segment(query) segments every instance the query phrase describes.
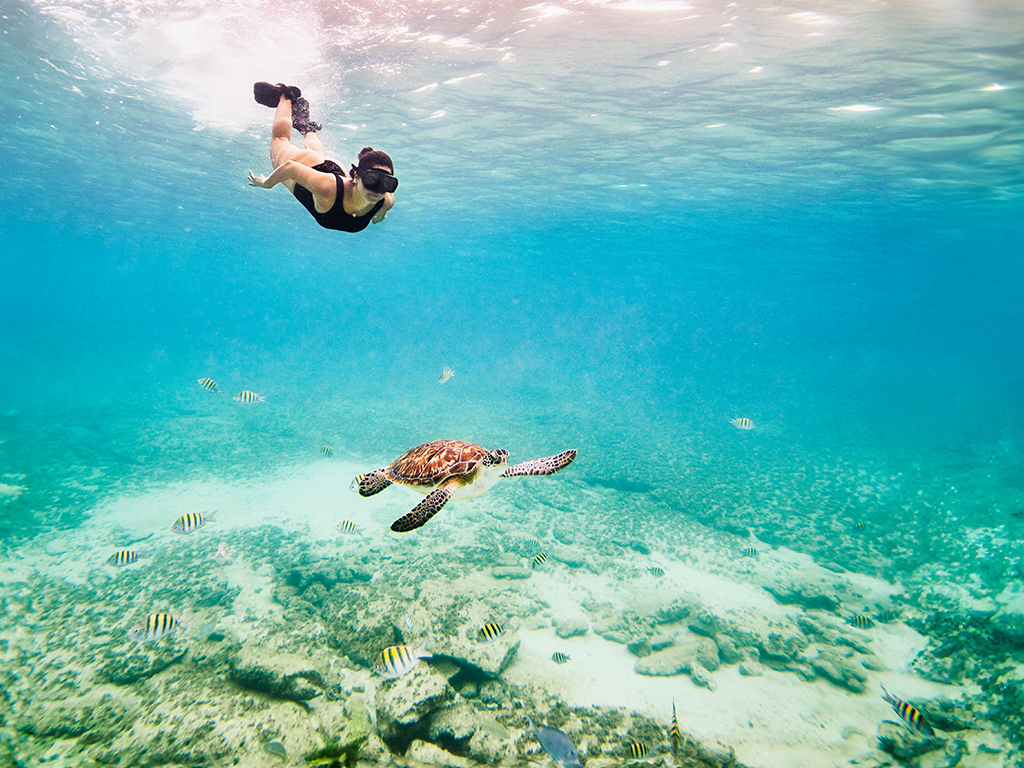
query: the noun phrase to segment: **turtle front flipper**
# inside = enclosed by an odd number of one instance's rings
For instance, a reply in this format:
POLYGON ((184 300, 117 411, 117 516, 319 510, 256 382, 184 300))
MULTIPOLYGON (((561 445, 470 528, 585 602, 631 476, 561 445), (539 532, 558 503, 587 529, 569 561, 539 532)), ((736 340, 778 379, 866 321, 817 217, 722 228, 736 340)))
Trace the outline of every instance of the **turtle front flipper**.
POLYGON ((508 467, 499 477, 506 478, 521 476, 528 476, 551 475, 563 469, 573 462, 577 454, 577 449, 571 449, 554 456, 536 459, 508 467))
POLYGON ((392 484, 387 478, 385 473, 387 468, 382 468, 369 473, 357 475, 353 480, 350 486, 350 490, 357 492, 364 497, 372 496, 382 491, 392 484))
POLYGON ((451 497, 457 485, 456 483, 449 481, 441 485, 433 491, 408 513, 394 522, 391 526, 391 530, 398 532, 409 532, 422 526, 441 510, 451 497))

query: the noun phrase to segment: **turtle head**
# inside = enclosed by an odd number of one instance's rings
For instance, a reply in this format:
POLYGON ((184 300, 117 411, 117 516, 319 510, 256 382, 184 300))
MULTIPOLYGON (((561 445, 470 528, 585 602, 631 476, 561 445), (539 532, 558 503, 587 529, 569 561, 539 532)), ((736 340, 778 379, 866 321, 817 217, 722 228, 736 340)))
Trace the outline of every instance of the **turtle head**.
POLYGON ((489 452, 487 456, 482 461, 482 465, 486 467, 496 466, 507 463, 509 452, 504 449, 496 449, 489 452))

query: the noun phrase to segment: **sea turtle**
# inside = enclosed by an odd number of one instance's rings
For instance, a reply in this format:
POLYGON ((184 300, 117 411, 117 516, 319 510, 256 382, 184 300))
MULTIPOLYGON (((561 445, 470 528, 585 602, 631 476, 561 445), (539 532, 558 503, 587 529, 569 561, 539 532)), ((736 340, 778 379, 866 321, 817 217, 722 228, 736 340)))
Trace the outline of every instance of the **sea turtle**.
POLYGON ((572 449, 550 457, 536 459, 512 466, 507 465, 509 453, 505 449, 488 450, 471 443, 454 440, 435 440, 418 446, 404 453, 388 466, 356 477, 350 487, 364 497, 375 495, 394 483, 405 485, 427 497, 390 526, 395 532, 407 532, 423 526, 429 519, 438 513, 449 500, 475 497, 488 491, 498 479, 534 475, 550 475, 563 469, 575 459, 577 451, 572 449))

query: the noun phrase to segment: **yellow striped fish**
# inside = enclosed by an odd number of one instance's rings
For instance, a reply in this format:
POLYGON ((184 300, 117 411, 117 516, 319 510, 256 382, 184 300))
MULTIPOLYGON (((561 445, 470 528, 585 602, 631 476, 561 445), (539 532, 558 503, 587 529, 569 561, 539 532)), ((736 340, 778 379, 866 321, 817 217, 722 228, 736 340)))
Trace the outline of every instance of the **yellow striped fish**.
POLYGON ((208 523, 214 521, 214 513, 208 513, 204 511, 200 513, 188 513, 178 518, 170 529, 177 534, 189 534, 194 532, 208 523))
POLYGON ((502 624, 492 622, 484 624, 479 630, 478 635, 479 639, 484 642, 492 642, 503 635, 505 632, 505 628, 502 624))
POLYGON ((665 575, 664 569, 658 566, 653 566, 648 569, 651 575, 659 578, 665 575))
POLYGON ((207 377, 198 379, 199 385, 205 390, 210 392, 219 393, 219 388, 215 381, 210 378, 207 377))
POLYGON ((751 546, 746 546, 741 549, 741 554, 745 557, 758 557, 758 550, 751 546))
POLYGON ((320 450, 320 452, 323 456, 327 458, 331 457, 332 453, 332 448, 327 445, 323 445, 320 450))
POLYGON ((431 654, 425 650, 425 641, 415 648, 408 645, 400 645, 387 647, 380 653, 372 667, 373 672, 388 679, 397 679, 415 668, 421 658, 431 658, 431 654))
POLYGON ((935 733, 931 726, 926 722, 923 716, 915 707, 908 703, 891 694, 882 686, 883 693, 882 698, 888 703, 890 703, 893 709, 906 725, 912 729, 933 738, 935 737, 935 733))
POLYGON ((442 372, 438 380, 439 383, 442 384, 446 383, 451 377, 455 375, 454 371, 448 367, 445 367, 442 372))
POLYGON ((536 567, 544 563, 547 559, 547 556, 544 552, 540 552, 534 556, 531 561, 531 567, 535 568, 536 567))
POLYGON ((675 704, 673 699, 672 706, 672 718, 670 730, 670 738, 673 756, 678 761, 678 754, 681 741, 677 717, 675 704))
POLYGON ((644 743, 638 742, 631 742, 628 746, 628 753, 631 758, 636 759, 641 759, 646 757, 649 753, 649 749, 644 743))
POLYGON ((116 550, 106 561, 109 565, 117 567, 122 567, 138 562, 140 555, 138 551, 128 549, 116 550))
POLYGON ((860 629, 869 629, 874 627, 875 623, 873 619, 866 615, 862 614, 856 614, 845 620, 845 623, 852 625, 860 629))
POLYGON ((570 656, 561 652, 556 652, 552 654, 551 659, 557 664, 565 664, 570 660, 570 656))
POLYGON ((343 520, 337 524, 336 528, 340 533, 348 535, 361 535, 359 528, 351 521, 347 520, 343 520))
POLYGON ((748 430, 753 429, 754 425, 752 421, 748 418, 742 417, 731 420, 729 423, 738 428, 744 430, 748 430))
POLYGON ((262 396, 247 390, 243 390, 233 399, 236 401, 243 404, 252 404, 265 402, 265 397, 262 396))
POLYGON ((185 626, 186 622, 166 612, 157 612, 151 614, 141 623, 131 628, 128 633, 131 638, 140 642, 147 642, 159 640, 180 628, 185 626))

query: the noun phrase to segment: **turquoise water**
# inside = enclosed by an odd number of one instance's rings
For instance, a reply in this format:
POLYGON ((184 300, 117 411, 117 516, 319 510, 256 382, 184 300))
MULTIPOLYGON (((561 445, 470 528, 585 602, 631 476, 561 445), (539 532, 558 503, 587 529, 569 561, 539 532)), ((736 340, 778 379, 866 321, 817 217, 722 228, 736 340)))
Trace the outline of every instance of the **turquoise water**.
POLYGON ((836 3, 765 6, 721 2, 413 3, 49 4, 3 0, 0 220, 0 482, 26 489, 5 501, 0 528, 10 548, 83 522, 98 503, 155 483, 238 477, 314 461, 322 443, 371 468, 430 438, 452 437, 511 450, 514 461, 578 447, 576 483, 651 494, 667 523, 677 515, 726 531, 746 531, 830 563, 893 580, 941 564, 954 583, 979 582, 986 596, 1019 582, 1024 502, 1024 205, 1024 83, 1020 60, 1024 22, 1014 2, 836 3), (386 222, 355 236, 321 231, 286 191, 248 188, 245 172, 267 173, 270 111, 252 102, 253 80, 296 82, 310 99, 324 142, 345 164, 366 144, 390 153, 402 183, 386 222), (994 556, 965 546, 965 530, 1000 529, 994 556), (857 519, 884 531, 871 545, 833 535, 857 519), (229 398, 244 388, 268 398, 260 410, 236 408, 229 398), (207 375, 228 393, 217 399, 196 386, 207 375), (740 415, 756 423, 748 434, 728 425, 740 415), (441 388, 436 379, 445 365, 457 374, 441 388))

